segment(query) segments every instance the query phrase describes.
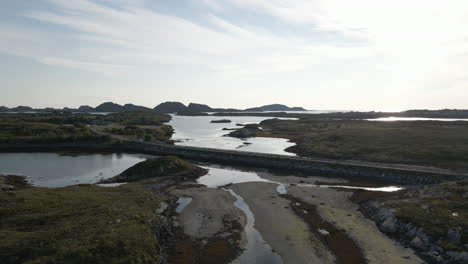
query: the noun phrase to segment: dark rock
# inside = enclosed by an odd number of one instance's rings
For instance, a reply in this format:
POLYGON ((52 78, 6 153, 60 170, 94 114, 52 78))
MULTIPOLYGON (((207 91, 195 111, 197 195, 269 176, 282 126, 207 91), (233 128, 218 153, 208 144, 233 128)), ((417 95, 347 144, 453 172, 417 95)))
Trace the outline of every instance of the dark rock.
POLYGON ((451 228, 453 229, 449 229, 447 233, 447 241, 451 243, 457 244, 461 242, 461 228, 451 228))
POLYGON ((190 112, 213 112, 213 109, 207 105, 194 103, 190 103, 187 108, 186 110, 190 112))
POLYGON ((209 116, 209 114, 201 112, 184 111, 180 111, 182 112, 177 112, 177 115, 182 116, 209 116))
POLYGON ((383 229, 381 230, 387 233, 395 233, 397 230, 398 229, 397 224, 397 219, 394 217, 389 217, 381 224, 380 228, 383 229))
POLYGON ((243 138, 254 137, 255 136, 257 131, 245 128, 240 128, 242 129, 238 129, 229 133, 228 136, 233 137, 239 138, 243 138))
POLYGON ((164 102, 155 107, 154 110, 161 113, 173 113, 182 112, 187 110, 187 107, 183 104, 179 102, 164 102))
POLYGON ((233 121, 226 119, 223 119, 219 120, 213 120, 209 123, 230 123, 233 121))
POLYGON ((452 263, 468 263, 468 252, 458 252, 451 251, 447 252, 448 257, 449 256, 452 263))
POLYGON ((410 245, 410 246, 414 248, 419 250, 424 251, 427 249, 427 246, 425 242, 418 236, 416 236, 411 240, 410 245))

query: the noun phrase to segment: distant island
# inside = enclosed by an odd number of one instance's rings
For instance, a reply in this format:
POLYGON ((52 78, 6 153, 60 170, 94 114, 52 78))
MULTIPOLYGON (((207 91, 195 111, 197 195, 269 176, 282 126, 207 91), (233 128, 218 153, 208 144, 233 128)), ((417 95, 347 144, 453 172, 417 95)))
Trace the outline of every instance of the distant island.
POLYGON ((18 106, 13 108, 9 108, 4 106, 0 106, 0 112, 16 112, 20 113, 37 112, 62 112, 85 113, 90 113, 94 112, 99 113, 115 113, 131 111, 146 111, 153 110, 162 113, 205 113, 210 112, 214 113, 225 112, 256 112, 279 111, 308 111, 301 107, 290 107, 280 104, 274 104, 251 108, 243 109, 245 110, 230 108, 213 108, 205 104, 191 103, 187 106, 179 102, 165 102, 158 105, 152 109, 147 107, 131 104, 122 105, 111 102, 105 102, 93 108, 93 107, 87 105, 83 105, 77 108, 73 108, 65 107, 61 109, 51 108, 50 107, 37 109, 27 106, 18 106))
POLYGON ((418 109, 399 112, 378 112, 374 111, 360 112, 356 111, 321 113, 304 113, 307 109, 300 107, 291 107, 281 104, 273 104, 243 109, 225 108, 213 108, 205 104, 193 103, 186 105, 180 102, 167 101, 159 104, 153 108, 131 104, 126 104, 122 105, 111 102, 106 102, 94 107, 83 105, 77 108, 73 108, 65 107, 61 109, 53 108, 49 107, 45 108, 34 108, 27 106, 19 106, 12 108, 0 106, 0 113, 118 113, 140 111, 153 111, 159 113, 170 114, 174 114, 186 116, 205 116, 209 115, 220 116, 260 116, 284 118, 333 119, 371 119, 389 117, 439 118, 468 118, 468 109, 446 109, 436 110, 418 109))

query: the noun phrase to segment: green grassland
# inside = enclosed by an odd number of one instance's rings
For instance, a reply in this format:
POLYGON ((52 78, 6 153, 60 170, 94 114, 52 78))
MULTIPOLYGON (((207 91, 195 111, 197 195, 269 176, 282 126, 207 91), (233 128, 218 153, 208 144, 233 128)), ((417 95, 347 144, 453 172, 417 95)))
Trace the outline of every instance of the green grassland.
POLYGON ((0 259, 0 263, 106 263, 158 263, 159 245, 156 235, 156 231, 160 224, 159 216, 154 213, 159 206, 159 198, 153 194, 146 191, 140 184, 128 184, 123 186, 112 188, 108 188, 89 185, 82 185, 56 189, 38 188, 19 189, 15 191, 0 191, 0 259))
POLYGON ((79 125, 59 125, 50 123, 34 122, 26 122, 19 121, 15 122, 0 122, 0 143, 50 143, 73 142, 93 141, 106 142, 110 140, 110 138, 106 136, 98 135, 91 131, 88 127, 79 125))
POLYGON ((358 120, 284 120, 272 119, 261 122, 262 131, 256 133, 257 136, 289 138, 298 144, 287 150, 303 156, 310 156, 343 159, 350 159, 426 165, 462 169, 468 169, 468 122, 407 121, 399 122, 382 122, 358 120))
POLYGON ((128 139, 139 139, 149 141, 157 140, 162 141, 168 141, 172 135, 173 131, 171 127, 162 123, 168 122, 172 118, 168 115, 149 111, 136 111, 132 112, 115 113, 106 115, 90 114, 48 113, 16 114, 0 114, 0 143, 46 143, 69 142, 81 142, 85 141, 108 142, 113 135, 124 136, 128 136, 128 139), (96 133, 97 130, 106 133, 96 133), (107 129, 110 125, 113 128, 107 129))

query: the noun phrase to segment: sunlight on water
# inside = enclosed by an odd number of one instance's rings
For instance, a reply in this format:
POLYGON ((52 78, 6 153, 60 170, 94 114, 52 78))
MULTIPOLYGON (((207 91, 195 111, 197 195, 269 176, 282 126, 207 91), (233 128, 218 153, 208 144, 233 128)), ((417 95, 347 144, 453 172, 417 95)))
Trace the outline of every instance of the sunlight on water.
POLYGON ((173 115, 170 124, 174 129, 175 133, 172 139, 176 141, 176 145, 223 149, 246 151, 264 153, 288 155, 296 155, 285 151, 286 148, 296 145, 287 139, 275 138, 263 138, 257 137, 245 139, 235 138, 224 136, 230 132, 222 129, 225 128, 241 128, 236 124, 246 124, 259 123, 264 120, 272 118, 270 117, 223 117, 209 116, 193 117, 173 115), (209 123, 213 120, 219 119, 228 119, 232 121, 230 124, 217 123, 209 123))

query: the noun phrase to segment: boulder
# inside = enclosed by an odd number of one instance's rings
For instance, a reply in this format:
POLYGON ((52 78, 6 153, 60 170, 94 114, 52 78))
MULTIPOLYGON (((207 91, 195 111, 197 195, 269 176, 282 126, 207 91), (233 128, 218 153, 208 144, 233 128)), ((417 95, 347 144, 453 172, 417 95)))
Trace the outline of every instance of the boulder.
POLYGON ((461 228, 452 228, 448 230, 447 235, 447 241, 454 244, 457 244, 461 242, 461 228))
POLYGON ((416 236, 411 240, 410 245, 410 246, 418 250, 425 251, 427 248, 427 244, 418 236, 416 236))
POLYGON ((380 228, 381 228, 383 232, 388 233, 394 233, 396 232, 398 228, 397 224, 397 219, 394 217, 389 217, 381 224, 380 228))

